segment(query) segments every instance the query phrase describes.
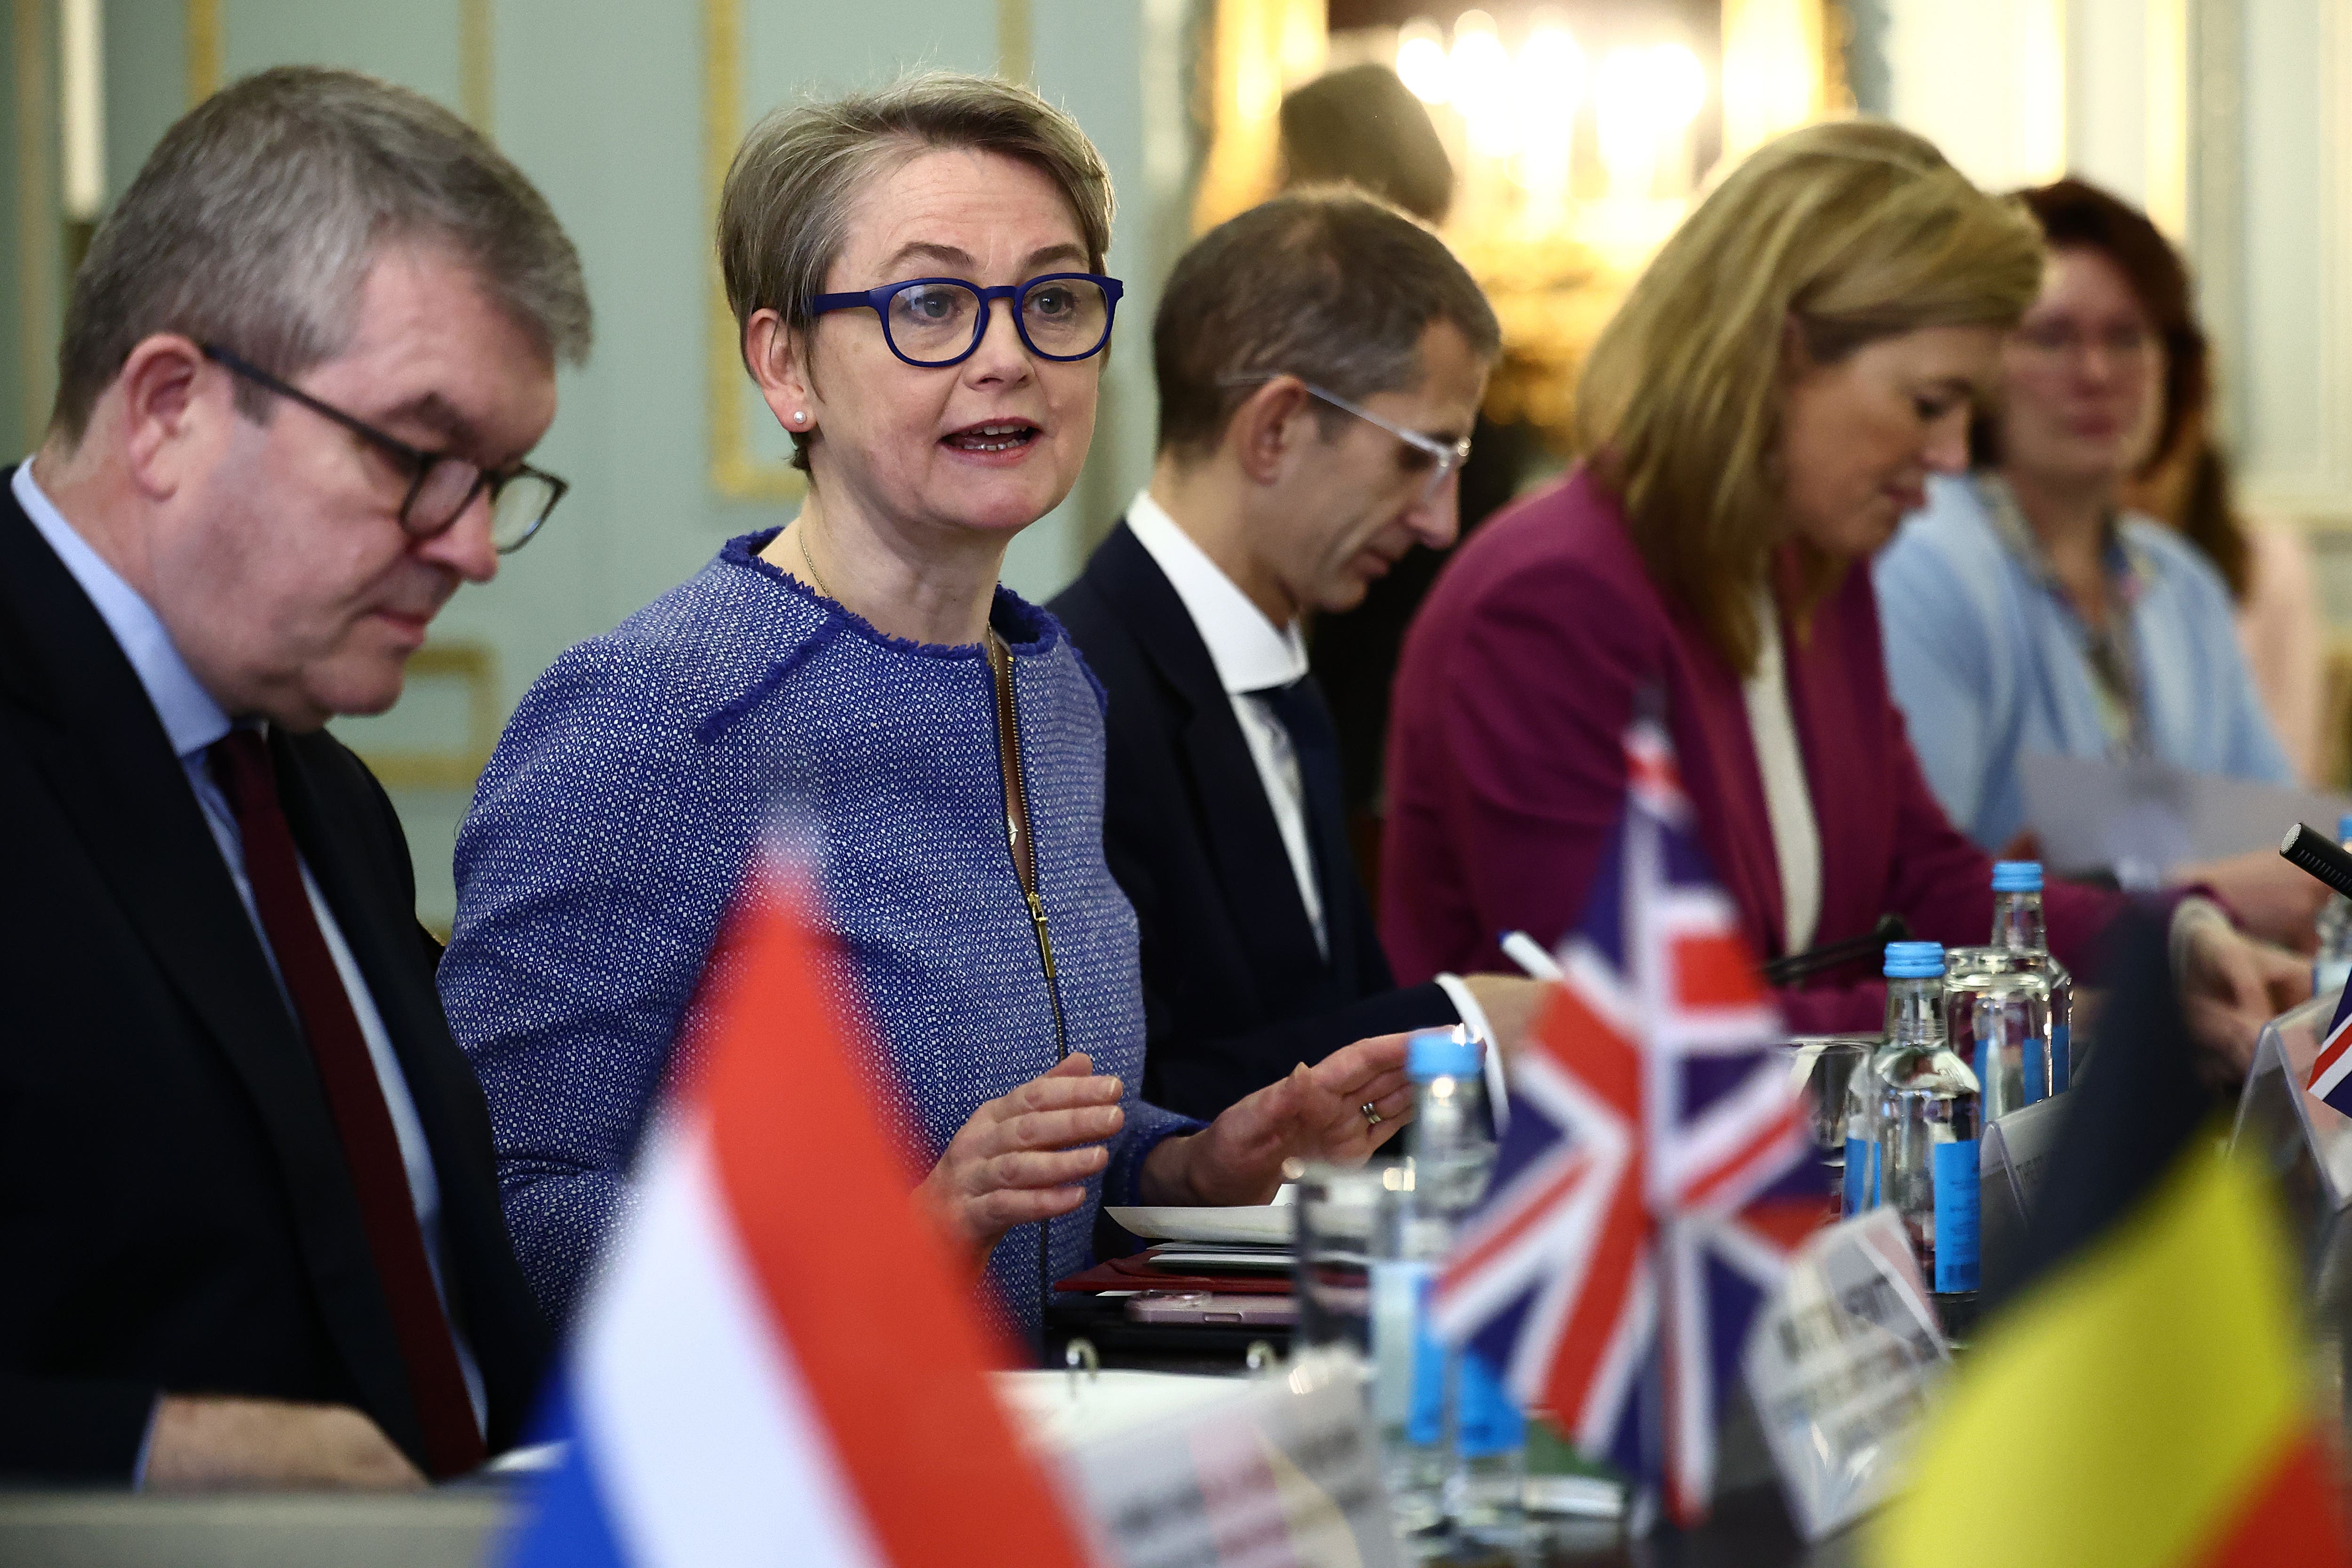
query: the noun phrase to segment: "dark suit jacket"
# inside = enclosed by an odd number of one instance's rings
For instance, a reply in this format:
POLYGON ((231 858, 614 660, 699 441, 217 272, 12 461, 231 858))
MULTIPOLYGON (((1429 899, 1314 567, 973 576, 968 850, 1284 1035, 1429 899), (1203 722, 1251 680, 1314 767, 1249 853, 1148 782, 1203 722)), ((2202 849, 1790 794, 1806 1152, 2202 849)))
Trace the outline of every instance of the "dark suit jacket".
MULTIPOLYGON (((422 1467, 422 1437, 342 1150, 311 1060, 176 757, 133 669, 87 597, 2 484, 0 489, 0 1473, 128 1479, 158 1392, 236 1394, 350 1404, 363 1410, 422 1467)), ((514 1442, 545 1360, 546 1331, 514 1260, 499 1202, 485 1102, 440 1013, 403 833, 386 796, 354 755, 321 732, 271 737, 281 795, 300 847, 353 952, 398 1054, 439 1175, 445 1285, 486 1383, 492 1451, 514 1442)))
POLYGON ((1107 861, 1139 913, 1148 1034, 1145 1099, 1166 1107, 1209 1118, 1248 1093, 1364 1036, 1455 1022, 1454 1009, 1434 984, 1397 991, 1365 897, 1340 837, 1341 802, 1318 804, 1328 841, 1316 845, 1330 958, 1320 954, 1263 784, 1207 648, 1173 587, 1123 521, 1097 549, 1080 580, 1050 603, 1108 691, 1107 861))

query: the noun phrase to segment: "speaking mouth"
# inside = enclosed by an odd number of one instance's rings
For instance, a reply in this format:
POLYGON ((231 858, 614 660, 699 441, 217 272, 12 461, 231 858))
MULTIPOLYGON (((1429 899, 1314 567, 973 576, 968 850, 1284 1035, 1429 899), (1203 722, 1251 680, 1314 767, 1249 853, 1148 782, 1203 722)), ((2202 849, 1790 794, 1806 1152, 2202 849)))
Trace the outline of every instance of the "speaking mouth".
POLYGON ((980 423, 951 433, 941 438, 943 444, 955 450, 983 455, 993 455, 1024 448, 1034 443, 1043 434, 1041 427, 1027 420, 1013 419, 980 423))

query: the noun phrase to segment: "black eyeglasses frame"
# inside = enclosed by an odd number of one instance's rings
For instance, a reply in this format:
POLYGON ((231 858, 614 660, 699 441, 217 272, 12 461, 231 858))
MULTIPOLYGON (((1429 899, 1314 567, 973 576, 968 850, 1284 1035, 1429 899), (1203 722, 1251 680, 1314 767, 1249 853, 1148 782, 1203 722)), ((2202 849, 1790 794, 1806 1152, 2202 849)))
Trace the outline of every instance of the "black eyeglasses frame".
POLYGON ((520 462, 498 472, 482 467, 451 452, 433 453, 415 446, 259 368, 218 343, 199 344, 201 353, 236 375, 341 425, 405 465, 414 476, 398 514, 400 525, 413 538, 430 539, 448 531, 487 486, 494 514, 499 493, 513 480, 527 476, 547 485, 551 494, 531 523, 511 543, 493 543, 498 554, 506 555, 520 549, 533 538, 570 488, 567 480, 520 462), (428 528, 412 522, 412 511, 436 467, 444 462, 462 463, 478 470, 474 485, 446 519, 428 528))

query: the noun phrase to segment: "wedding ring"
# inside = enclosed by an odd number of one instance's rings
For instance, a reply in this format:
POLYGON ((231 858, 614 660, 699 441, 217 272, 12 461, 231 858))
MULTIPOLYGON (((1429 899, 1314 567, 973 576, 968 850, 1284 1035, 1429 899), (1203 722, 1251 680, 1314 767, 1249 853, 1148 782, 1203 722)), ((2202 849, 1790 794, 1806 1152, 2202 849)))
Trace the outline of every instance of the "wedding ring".
POLYGON ((1360 1111, 1369 1126, 1376 1126, 1381 1123, 1383 1119, 1373 1102, 1365 1102, 1360 1107, 1360 1111))

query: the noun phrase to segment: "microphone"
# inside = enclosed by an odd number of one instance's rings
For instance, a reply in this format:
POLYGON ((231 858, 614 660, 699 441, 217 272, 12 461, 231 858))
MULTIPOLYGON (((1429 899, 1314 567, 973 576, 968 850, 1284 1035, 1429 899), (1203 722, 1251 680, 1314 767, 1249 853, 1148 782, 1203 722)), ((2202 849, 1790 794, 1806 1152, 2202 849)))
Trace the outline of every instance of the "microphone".
POLYGON ((1866 959, 1875 965, 1886 943, 1906 939, 1911 935, 1906 921, 1899 915, 1882 914, 1869 934, 1827 944, 1766 962, 1761 967, 1768 985, 1776 988, 1789 987, 1833 969, 1866 959))
POLYGON ((2289 830, 2279 850, 2283 857, 2338 894, 2352 899, 2352 856, 2325 833, 2306 823, 2297 822, 2289 830))

